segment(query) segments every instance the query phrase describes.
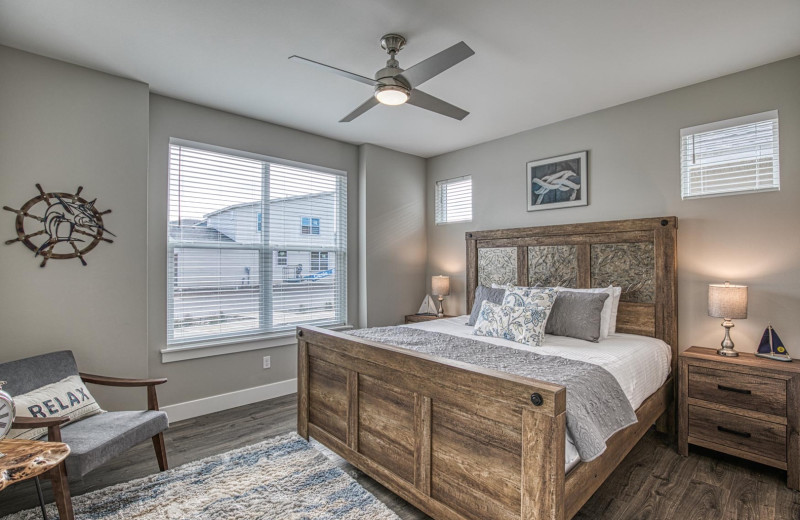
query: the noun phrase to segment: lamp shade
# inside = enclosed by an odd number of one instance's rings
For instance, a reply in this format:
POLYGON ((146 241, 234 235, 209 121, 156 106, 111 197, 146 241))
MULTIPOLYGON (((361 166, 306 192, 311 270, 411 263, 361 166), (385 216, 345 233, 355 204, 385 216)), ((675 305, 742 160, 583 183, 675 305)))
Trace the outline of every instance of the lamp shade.
POLYGON ((710 284, 708 295, 708 315, 712 317, 732 319, 742 319, 747 318, 748 287, 740 285, 733 285, 726 281, 724 284, 710 284))
POLYGON ((450 289, 450 280, 449 276, 437 275, 439 276, 433 276, 431 284, 432 288, 432 294, 439 296, 445 296, 449 295, 450 289))

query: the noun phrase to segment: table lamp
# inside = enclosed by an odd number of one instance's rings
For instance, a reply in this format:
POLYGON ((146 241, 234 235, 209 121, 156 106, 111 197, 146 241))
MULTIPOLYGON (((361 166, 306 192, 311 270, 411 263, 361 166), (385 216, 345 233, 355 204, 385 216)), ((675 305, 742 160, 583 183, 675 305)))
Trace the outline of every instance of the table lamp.
POLYGON ((431 287, 432 285, 432 293, 438 297, 439 304, 438 317, 444 317, 443 302, 443 297, 449 295, 450 289, 450 281, 449 276, 438 275, 432 277, 431 287))
POLYGON ((708 315, 712 317, 723 318, 721 326, 725 328, 725 335, 721 344, 722 348, 716 351, 720 356, 736 357, 739 353, 734 350, 734 344, 730 337, 730 330, 734 325, 731 319, 747 319, 747 306, 748 286, 734 285, 727 281, 723 284, 710 284, 708 294, 708 315))

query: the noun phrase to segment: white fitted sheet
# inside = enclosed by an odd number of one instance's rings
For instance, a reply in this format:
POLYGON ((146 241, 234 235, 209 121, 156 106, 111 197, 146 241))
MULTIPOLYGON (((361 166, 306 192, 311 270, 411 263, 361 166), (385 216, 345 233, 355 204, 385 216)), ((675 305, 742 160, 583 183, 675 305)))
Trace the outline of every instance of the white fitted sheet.
MULTIPOLYGON (((540 347, 532 347, 500 338, 473 336, 473 327, 466 325, 469 316, 455 317, 405 325, 410 327, 464 337, 493 344, 550 355, 587 362, 603 367, 615 377, 632 406, 635 410, 667 380, 670 371, 672 352, 668 344, 659 339, 636 335, 616 333, 597 343, 566 337, 546 335, 544 345, 540 347)), ((565 469, 566 473, 580 461, 577 450, 567 431, 565 469)))

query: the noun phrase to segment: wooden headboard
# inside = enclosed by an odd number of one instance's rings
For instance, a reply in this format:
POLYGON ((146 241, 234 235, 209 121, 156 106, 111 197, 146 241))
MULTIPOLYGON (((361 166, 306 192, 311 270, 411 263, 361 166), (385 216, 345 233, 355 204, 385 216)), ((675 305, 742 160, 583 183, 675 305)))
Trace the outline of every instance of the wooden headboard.
POLYGON ((660 338, 672 347, 673 355, 673 373, 676 367, 678 350, 677 304, 677 261, 676 257, 677 217, 663 217, 565 225, 467 232, 466 237, 467 259, 467 310, 472 308, 477 285, 503 284, 553 286, 580 288, 619 286, 623 288, 617 319, 617 331, 660 338))

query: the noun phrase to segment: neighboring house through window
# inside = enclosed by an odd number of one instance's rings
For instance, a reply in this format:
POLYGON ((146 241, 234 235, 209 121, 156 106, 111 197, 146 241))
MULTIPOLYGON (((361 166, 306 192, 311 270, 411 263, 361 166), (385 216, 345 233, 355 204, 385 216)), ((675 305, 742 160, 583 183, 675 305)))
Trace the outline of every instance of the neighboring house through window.
POLYGON ((170 143, 168 249, 168 345, 225 340, 292 333, 298 324, 332 326, 346 324, 347 248, 347 179, 345 173, 217 147, 173 139, 170 143))

